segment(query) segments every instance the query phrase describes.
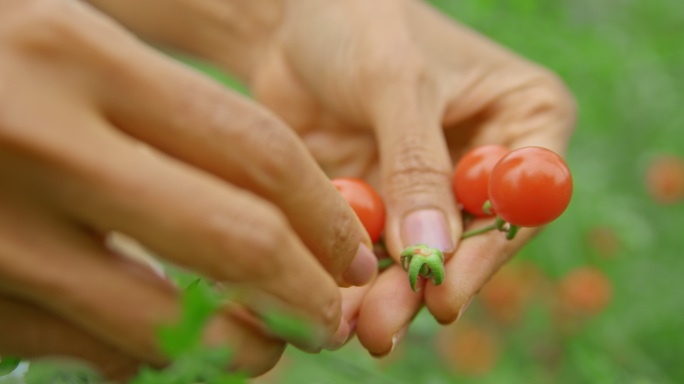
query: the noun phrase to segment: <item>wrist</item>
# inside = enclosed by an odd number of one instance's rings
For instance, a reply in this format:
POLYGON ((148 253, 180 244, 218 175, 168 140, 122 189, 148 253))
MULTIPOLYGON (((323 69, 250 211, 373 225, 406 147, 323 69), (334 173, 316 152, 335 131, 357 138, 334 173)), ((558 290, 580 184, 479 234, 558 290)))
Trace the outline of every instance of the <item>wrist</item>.
POLYGON ((93 5, 107 13, 142 38, 154 44, 205 59, 230 72, 249 84, 252 71, 268 47, 282 17, 282 0, 145 0, 87 0, 93 5))

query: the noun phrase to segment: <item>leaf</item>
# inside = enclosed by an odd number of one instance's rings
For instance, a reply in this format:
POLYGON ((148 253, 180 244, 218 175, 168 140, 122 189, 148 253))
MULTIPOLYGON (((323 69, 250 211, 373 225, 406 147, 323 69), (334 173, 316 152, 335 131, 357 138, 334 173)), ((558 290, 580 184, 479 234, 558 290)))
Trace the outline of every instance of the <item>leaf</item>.
POLYGON ((11 373, 17 368, 22 359, 5 356, 2 357, 0 357, 0 376, 7 375, 11 373))
POLYGON ((201 281, 195 280, 184 290, 182 298, 182 306, 183 310, 182 317, 178 324, 161 327, 158 335, 162 349, 166 355, 173 359, 179 356, 186 351, 194 349, 198 347, 201 341, 201 337, 206 323, 218 307, 218 299, 216 295, 207 284, 201 281))

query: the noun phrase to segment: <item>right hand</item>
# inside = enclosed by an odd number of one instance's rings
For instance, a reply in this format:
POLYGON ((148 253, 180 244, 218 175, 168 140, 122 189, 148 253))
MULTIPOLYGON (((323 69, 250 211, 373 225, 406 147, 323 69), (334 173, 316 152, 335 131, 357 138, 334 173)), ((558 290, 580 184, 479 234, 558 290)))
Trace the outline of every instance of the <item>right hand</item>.
POLYGON ((304 340, 270 333, 228 310, 216 315, 207 326, 206 338, 209 343, 227 345, 237 352, 233 367, 256 375, 275 364, 288 341, 311 351, 345 342, 350 327, 342 319, 339 286, 362 285, 373 279, 377 266, 369 240, 359 221, 292 131, 263 109, 150 49, 110 21, 77 1, 2 0, 0 4, 0 235, 0 354, 21 356, 68 355, 88 359, 107 374, 116 376, 141 364, 161 366, 168 362, 156 345, 155 328, 179 319, 179 290, 138 263, 108 251, 101 240, 114 230, 134 238, 169 262, 192 270, 239 292, 237 306, 257 317, 274 308, 303 318, 315 328, 314 337, 304 340))

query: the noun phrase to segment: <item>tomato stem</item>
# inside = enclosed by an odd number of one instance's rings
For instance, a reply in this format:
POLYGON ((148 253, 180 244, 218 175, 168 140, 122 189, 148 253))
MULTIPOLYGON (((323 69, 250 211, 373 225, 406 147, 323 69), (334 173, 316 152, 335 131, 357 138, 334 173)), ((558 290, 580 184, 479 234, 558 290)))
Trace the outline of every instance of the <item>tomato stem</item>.
POLYGON ((515 236, 517 233, 519 229, 519 227, 514 225, 510 225, 508 230, 506 238, 509 240, 512 240, 515 236))
POLYGON ((492 230, 499 229, 497 223, 495 223, 490 225, 480 228, 468 231, 462 234, 461 238, 463 239, 474 236, 491 231, 492 230))
POLYGON ((506 238, 511 241, 516 235, 519 229, 519 227, 508 223, 497 215, 495 223, 489 225, 484 227, 468 231, 462 234, 461 239, 463 239, 474 236, 494 230, 497 230, 502 232, 506 232, 506 238))
POLYGON ((419 277, 430 279, 435 285, 439 285, 443 282, 444 276, 444 257, 442 252, 437 249, 428 247, 422 243, 417 245, 408 247, 402 252, 400 260, 403 268, 408 272, 410 285, 414 292, 418 292, 417 281, 419 277))

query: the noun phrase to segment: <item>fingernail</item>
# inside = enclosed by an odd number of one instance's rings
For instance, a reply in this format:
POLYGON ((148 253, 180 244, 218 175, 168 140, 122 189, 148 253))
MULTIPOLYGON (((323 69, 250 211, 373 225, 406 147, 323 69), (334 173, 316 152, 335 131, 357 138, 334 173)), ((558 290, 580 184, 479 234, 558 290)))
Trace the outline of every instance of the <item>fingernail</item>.
POLYGON ((461 307, 459 310, 456 320, 457 321, 461 318, 473 301, 475 297, 474 295, 468 299, 461 307))
POLYGON ((325 348, 332 351, 341 348, 346 342, 349 337, 350 333, 350 327, 348 323, 343 319, 342 319, 338 328, 335 333, 326 345, 325 348))
POLYGON ((411 212, 405 216, 402 225, 402 239, 404 247, 420 244, 424 244, 430 247, 436 248, 443 252, 452 252, 454 246, 451 237, 451 233, 445 216, 442 211, 435 209, 424 209, 411 212))
POLYGON ((351 264, 345 272, 343 276, 346 281, 351 284, 357 286, 364 285, 371 281, 377 272, 378 265, 377 258, 374 254, 365 244, 361 243, 351 264))
POLYGON ((392 336, 392 340, 391 338, 392 344, 389 353, 390 353, 395 349, 398 344, 403 338, 407 332, 408 328, 408 326, 406 326, 392 336))

